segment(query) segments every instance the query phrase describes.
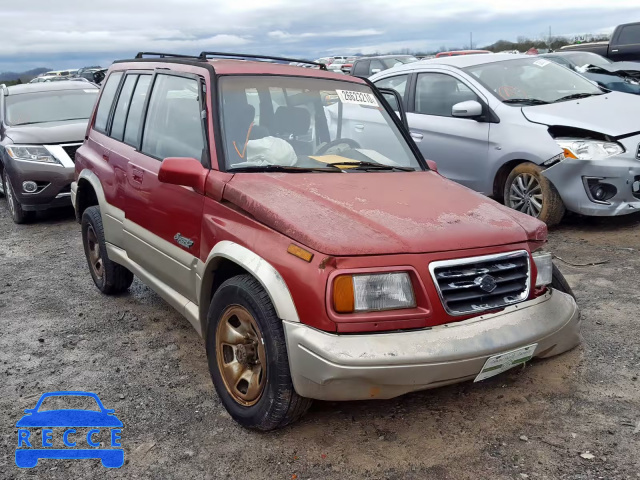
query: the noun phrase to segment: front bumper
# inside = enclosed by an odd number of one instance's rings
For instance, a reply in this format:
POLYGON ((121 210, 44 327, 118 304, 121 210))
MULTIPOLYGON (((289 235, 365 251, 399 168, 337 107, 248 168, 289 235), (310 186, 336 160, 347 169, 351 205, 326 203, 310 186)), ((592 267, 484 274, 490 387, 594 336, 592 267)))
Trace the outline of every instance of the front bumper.
POLYGON ((12 161, 5 164, 16 197, 25 211, 32 211, 45 210, 50 208, 63 207, 71 205, 71 196, 70 185, 74 178, 74 167, 68 167, 31 162, 17 161, 12 161), (33 181, 43 187, 35 193, 27 193, 23 191, 22 186, 23 181, 33 181))
POLYGON ((551 291, 539 298, 510 307, 499 313, 482 316, 460 322, 418 331, 360 335, 336 335, 320 331, 299 323, 284 322, 291 374, 296 392, 303 397, 325 400, 355 400, 392 398, 413 391, 422 390, 472 379, 478 375, 488 357, 534 343, 538 344, 533 357, 544 358, 559 354, 573 348, 581 342, 579 311, 573 297, 557 291, 551 291))
POLYGON ((603 160, 594 161, 571 159, 567 158, 542 172, 554 185, 558 191, 567 209, 573 212, 591 216, 614 216, 628 214, 640 211, 640 190, 634 191, 634 187, 638 188, 640 176, 640 161, 632 156, 638 152, 638 137, 635 141, 623 142, 627 151, 622 155, 603 160), (609 184, 616 188, 617 192, 613 197, 605 202, 594 201, 588 194, 584 181, 588 178, 597 179, 601 182, 609 184))

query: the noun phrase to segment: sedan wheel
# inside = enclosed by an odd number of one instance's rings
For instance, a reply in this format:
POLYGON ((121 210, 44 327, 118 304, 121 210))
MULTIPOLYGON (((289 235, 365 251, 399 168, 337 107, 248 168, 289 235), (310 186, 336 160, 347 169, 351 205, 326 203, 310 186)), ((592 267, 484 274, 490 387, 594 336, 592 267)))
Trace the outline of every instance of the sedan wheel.
POLYGON ((538 218, 543 208, 543 197, 541 185, 532 174, 522 173, 516 177, 511 185, 509 199, 509 206, 514 209, 522 212, 534 217, 538 218))

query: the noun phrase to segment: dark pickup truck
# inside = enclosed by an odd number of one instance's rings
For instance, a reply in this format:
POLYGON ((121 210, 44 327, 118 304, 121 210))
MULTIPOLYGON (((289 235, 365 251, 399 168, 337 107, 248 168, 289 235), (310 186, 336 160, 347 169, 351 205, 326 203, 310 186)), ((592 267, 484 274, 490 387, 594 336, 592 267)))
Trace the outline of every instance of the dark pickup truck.
POLYGON ((566 46, 562 47, 560 51, 583 51, 596 53, 615 61, 640 61, 640 22, 619 25, 612 34, 610 42, 597 42, 566 46))

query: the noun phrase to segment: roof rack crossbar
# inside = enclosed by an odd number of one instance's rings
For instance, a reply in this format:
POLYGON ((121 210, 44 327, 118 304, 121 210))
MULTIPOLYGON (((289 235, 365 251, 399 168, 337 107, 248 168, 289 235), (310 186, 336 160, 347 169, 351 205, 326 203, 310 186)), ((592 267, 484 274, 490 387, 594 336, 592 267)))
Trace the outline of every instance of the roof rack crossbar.
POLYGON ((192 55, 176 54, 171 53, 151 52, 138 52, 135 58, 140 60, 146 56, 156 56, 160 58, 184 58, 197 59, 198 57, 192 55))
POLYGON ((317 66, 322 70, 327 70, 326 64, 311 61, 292 58, 271 56, 261 55, 218 52, 203 51, 198 58, 201 60, 206 60, 211 57, 230 58, 236 58, 240 59, 245 58, 249 59, 270 60, 301 63, 317 66))

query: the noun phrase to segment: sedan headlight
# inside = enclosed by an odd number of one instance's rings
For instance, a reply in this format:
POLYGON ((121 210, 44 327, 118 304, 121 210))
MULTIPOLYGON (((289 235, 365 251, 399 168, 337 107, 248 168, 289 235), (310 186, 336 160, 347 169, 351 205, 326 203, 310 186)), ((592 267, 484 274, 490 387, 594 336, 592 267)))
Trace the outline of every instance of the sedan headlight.
POLYGON ((552 254, 544 251, 534 252, 532 256, 537 268, 537 274, 535 286, 539 287, 548 285, 552 283, 552 273, 553 271, 552 254))
POLYGON ((61 165, 61 162, 46 148, 42 146, 11 145, 5 147, 7 152, 12 159, 20 161, 26 161, 61 165))
POLYGON ((555 138, 558 145, 563 149, 565 157, 570 158, 588 160, 600 160, 624 153, 624 148, 618 142, 609 142, 598 140, 574 138, 555 138))
POLYGON ((335 310, 340 313, 345 313, 402 309, 416 307, 416 302, 410 277, 407 272, 393 272, 395 273, 342 275, 335 278, 333 288, 333 301, 335 310))

